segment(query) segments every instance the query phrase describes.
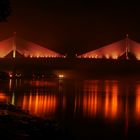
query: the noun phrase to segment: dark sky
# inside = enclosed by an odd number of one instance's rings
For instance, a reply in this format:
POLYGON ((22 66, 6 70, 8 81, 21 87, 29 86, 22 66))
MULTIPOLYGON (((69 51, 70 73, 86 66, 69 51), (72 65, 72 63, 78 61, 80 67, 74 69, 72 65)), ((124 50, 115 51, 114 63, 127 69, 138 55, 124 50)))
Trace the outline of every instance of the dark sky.
POLYGON ((13 32, 16 31, 18 36, 23 38, 45 46, 51 49, 62 53, 71 55, 76 53, 79 54, 83 53, 124 38, 126 33, 128 33, 130 38, 140 42, 140 2, 136 1, 119 0, 105 1, 100 2, 96 0, 92 0, 95 2, 91 2, 91 0, 30 0, 11 0, 12 11, 11 16, 8 17, 8 22, 0 22, 0 40, 1 40, 12 35, 13 32))

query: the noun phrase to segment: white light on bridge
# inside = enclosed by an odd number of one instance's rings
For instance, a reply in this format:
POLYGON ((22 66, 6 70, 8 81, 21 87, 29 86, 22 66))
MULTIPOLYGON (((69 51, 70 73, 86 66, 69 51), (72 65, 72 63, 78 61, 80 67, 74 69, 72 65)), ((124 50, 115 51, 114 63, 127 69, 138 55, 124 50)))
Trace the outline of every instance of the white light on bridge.
POLYGON ((60 79, 64 78, 64 75, 63 74, 59 74, 58 76, 60 79))

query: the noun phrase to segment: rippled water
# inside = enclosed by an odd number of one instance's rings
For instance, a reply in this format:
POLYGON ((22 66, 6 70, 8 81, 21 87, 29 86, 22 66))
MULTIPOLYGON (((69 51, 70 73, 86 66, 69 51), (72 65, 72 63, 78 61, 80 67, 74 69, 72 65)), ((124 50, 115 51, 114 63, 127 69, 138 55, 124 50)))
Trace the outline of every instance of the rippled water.
POLYGON ((99 139, 103 136, 103 139, 125 139, 138 137, 140 132, 140 81, 138 80, 125 79, 117 80, 53 80, 43 81, 45 80, 35 81, 22 80, 18 80, 0 81, 0 102, 9 102, 15 105, 20 107, 25 110, 29 110, 30 114, 38 116, 49 119, 56 120, 62 123, 73 138, 82 139, 99 139))

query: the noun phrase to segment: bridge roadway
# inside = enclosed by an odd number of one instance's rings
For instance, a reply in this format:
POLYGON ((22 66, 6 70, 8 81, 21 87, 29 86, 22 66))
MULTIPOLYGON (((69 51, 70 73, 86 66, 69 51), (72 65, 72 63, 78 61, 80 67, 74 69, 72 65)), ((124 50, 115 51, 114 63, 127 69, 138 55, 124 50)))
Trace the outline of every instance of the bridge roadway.
POLYGON ((86 73, 94 75, 111 74, 139 74, 140 76, 140 61, 136 60, 123 60, 103 59, 92 59, 86 58, 88 59, 82 58, 14 58, 1 58, 0 61, 0 71, 8 71, 6 72, 13 71, 17 71, 23 73, 43 72, 48 71, 75 71, 77 75, 78 74, 81 74, 86 73))

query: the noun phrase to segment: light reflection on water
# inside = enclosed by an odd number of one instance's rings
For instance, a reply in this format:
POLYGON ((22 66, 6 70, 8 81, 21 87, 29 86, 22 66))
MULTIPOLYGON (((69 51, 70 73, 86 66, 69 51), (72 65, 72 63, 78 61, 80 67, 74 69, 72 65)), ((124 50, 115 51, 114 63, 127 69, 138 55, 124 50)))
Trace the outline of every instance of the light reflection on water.
POLYGON ((83 100, 79 100, 82 102, 83 106, 83 112, 84 116, 93 117, 95 117, 97 115, 102 115, 104 117, 110 118, 114 118, 118 117, 120 110, 121 112, 120 108, 118 111, 118 107, 121 108, 120 106, 121 104, 121 100, 118 100, 118 82, 116 81, 103 81, 105 82, 101 84, 100 81, 85 81, 83 84, 84 87, 83 100))
POLYGON ((135 106, 136 118, 139 118, 140 120, 140 85, 138 84, 137 83, 136 90, 136 99, 135 106))
POLYGON ((9 97, 4 94, 6 93, 0 92, 0 102, 7 102, 9 98, 9 97))
POLYGON ((31 93, 28 95, 24 95, 23 98, 22 108, 25 110, 29 110, 30 113, 34 115, 40 116, 44 116, 46 113, 48 117, 49 116, 53 117, 54 114, 56 110, 57 104, 57 97, 54 95, 39 95, 37 92, 36 95, 34 95, 31 93))
POLYGON ((63 118, 64 116, 67 120, 69 118, 74 119, 93 120, 97 118, 101 118, 105 121, 109 121, 113 122, 118 121, 124 121, 123 125, 125 129, 125 134, 128 131, 129 123, 136 122, 140 122, 140 81, 110 80, 85 80, 81 81, 75 80, 67 80, 37 81, 31 81, 13 80, 9 80, 9 82, 0 82, 1 86, 0 87, 0 102, 9 102, 15 105, 20 107, 25 110, 28 110, 30 114, 51 119, 63 118))
POLYGON ((67 81, 30 81, 12 80, 10 79, 8 85, 6 82, 5 84, 1 82, 2 86, 0 88, 0 101, 7 102, 9 101, 11 103, 21 107, 25 110, 29 110, 30 113, 39 116, 45 116, 47 113, 51 118, 60 108, 65 110, 67 102, 71 101, 73 105, 73 113, 82 115, 84 117, 88 117, 93 118, 91 117, 101 116, 104 118, 118 119, 125 116, 126 112, 131 112, 134 116, 132 117, 140 118, 140 82, 136 81, 132 83, 124 83, 120 81, 110 80, 89 80, 79 81, 73 82, 67 85, 67 81), (71 87, 67 88, 67 86, 72 86, 70 85, 74 85, 75 89, 71 89, 71 87), (73 98, 69 101, 70 96, 73 98), (70 89, 75 93, 71 93, 70 89), (129 108, 126 107, 129 106, 129 108))

